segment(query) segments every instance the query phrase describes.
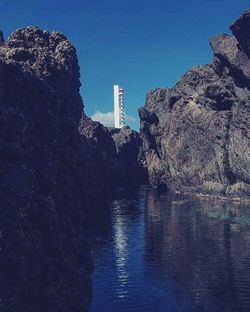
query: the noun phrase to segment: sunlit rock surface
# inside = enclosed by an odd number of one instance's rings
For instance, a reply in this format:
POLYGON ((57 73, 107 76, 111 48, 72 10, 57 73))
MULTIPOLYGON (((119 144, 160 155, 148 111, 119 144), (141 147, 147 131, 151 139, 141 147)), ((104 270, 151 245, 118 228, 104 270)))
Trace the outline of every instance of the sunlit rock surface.
POLYGON ((211 64, 195 66, 182 77, 172 89, 167 88, 150 91, 147 95, 145 106, 139 110, 141 125, 141 133, 143 140, 143 147, 146 158, 151 186, 167 188, 178 191, 218 194, 230 196, 249 196, 250 170, 250 66, 249 47, 250 37, 249 32, 250 10, 241 16, 231 27, 234 36, 222 34, 211 39, 210 43, 214 54, 214 58, 211 64))

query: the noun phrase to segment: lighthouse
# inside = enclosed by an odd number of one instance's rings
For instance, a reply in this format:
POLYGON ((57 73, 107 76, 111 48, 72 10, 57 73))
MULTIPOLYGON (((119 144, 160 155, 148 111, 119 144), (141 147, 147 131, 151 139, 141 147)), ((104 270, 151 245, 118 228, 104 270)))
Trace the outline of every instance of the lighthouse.
POLYGON ((124 101, 124 89, 122 88, 118 85, 114 85, 114 124, 115 128, 120 128, 124 127, 125 123, 124 101))

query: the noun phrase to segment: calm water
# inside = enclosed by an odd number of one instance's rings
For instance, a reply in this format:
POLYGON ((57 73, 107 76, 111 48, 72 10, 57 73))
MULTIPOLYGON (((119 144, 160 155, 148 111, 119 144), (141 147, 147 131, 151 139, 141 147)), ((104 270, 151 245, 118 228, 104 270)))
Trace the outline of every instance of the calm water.
POLYGON ((137 191, 121 190, 115 195, 108 208, 104 209, 102 213, 93 212, 90 231, 94 241, 94 251, 93 300, 90 312, 121 312, 125 311, 148 312, 178 311, 239 312, 250 312, 250 207, 229 203, 201 201, 167 195, 163 196, 158 196, 150 189, 143 187, 137 191))

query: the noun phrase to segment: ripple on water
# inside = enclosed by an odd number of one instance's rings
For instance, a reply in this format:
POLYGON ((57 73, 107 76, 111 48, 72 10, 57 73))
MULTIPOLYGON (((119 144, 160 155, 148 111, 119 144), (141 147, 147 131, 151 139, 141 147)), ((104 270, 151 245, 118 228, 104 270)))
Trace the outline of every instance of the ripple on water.
POLYGON ((90 312, 118 311, 155 312, 169 311, 174 312, 250 312, 250 209, 243 205, 221 202, 213 202, 194 200, 182 197, 164 196, 160 197, 147 188, 142 188, 138 191, 120 190, 100 220, 95 221, 90 228, 92 235, 98 238, 94 242, 94 250, 93 301, 90 312))

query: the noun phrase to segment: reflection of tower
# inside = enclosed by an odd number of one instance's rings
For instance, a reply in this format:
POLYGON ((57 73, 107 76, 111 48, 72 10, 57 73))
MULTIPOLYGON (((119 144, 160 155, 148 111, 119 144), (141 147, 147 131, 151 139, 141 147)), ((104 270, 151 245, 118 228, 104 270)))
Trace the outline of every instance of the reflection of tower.
POLYGON ((122 128, 125 124, 125 120, 124 103, 124 89, 123 89, 118 85, 114 85, 114 124, 115 128, 122 128))
POLYGON ((129 278, 130 278, 127 266, 128 266, 128 256, 129 258, 128 249, 128 230, 126 222, 122 212, 123 208, 120 201, 114 201, 113 211, 114 219, 114 223, 113 227, 114 231, 114 243, 116 259, 117 275, 119 286, 117 288, 117 292, 118 298, 123 299, 127 297, 128 287, 129 278))

